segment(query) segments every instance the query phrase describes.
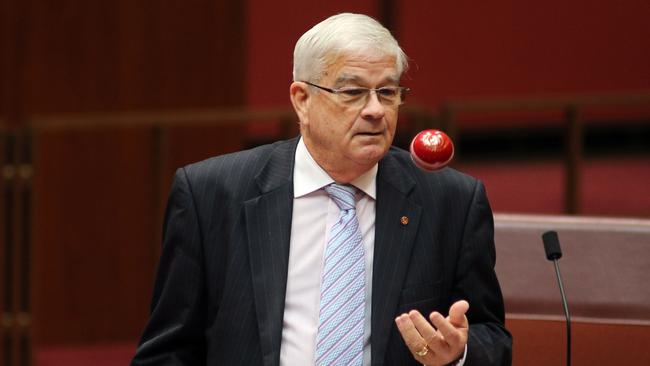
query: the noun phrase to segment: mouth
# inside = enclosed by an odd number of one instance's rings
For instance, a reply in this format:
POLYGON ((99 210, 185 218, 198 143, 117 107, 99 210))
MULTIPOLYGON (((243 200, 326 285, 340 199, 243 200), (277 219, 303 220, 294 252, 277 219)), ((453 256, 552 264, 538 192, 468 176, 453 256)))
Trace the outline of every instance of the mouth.
POLYGON ((384 133, 380 132, 360 132, 356 134, 360 136, 380 136, 384 133))

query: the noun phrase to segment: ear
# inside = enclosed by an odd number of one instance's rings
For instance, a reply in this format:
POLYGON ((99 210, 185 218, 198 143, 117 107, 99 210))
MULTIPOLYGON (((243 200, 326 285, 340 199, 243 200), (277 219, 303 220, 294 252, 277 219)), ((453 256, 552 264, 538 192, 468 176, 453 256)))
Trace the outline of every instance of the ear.
POLYGON ((299 118, 301 125, 307 121, 308 110, 310 99, 310 95, 307 89, 308 85, 302 82, 293 82, 290 86, 290 98, 293 106, 299 118))

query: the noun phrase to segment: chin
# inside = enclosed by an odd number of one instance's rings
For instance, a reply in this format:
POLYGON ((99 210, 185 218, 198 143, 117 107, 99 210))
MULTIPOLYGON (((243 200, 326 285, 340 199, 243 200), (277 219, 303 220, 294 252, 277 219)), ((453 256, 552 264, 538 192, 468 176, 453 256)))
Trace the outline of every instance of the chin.
POLYGON ((353 160, 365 165, 366 164, 374 164, 378 162, 387 152, 388 148, 383 146, 364 146, 359 151, 355 152, 353 160))

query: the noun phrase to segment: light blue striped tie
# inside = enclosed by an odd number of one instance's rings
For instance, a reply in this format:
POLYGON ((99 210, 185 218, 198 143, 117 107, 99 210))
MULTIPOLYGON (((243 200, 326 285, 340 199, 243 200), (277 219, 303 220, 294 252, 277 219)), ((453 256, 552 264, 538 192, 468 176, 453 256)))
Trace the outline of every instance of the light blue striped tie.
POLYGON ((337 222, 332 226, 326 249, 322 280, 319 322, 316 349, 316 365, 362 365, 365 303, 365 266, 363 242, 356 214, 354 197, 356 190, 353 186, 331 184, 324 189, 341 210, 337 222))

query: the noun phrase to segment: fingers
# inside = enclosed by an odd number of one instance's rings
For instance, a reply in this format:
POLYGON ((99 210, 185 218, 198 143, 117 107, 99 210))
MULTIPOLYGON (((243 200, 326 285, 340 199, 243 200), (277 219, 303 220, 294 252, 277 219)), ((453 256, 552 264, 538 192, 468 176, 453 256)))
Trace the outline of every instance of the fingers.
POLYGON ((426 344, 430 344, 430 340, 436 339, 436 330, 432 326, 420 312, 415 310, 411 310, 408 314, 409 319, 411 320, 415 327, 426 344))
POLYGON ((396 324, 403 338, 405 343, 409 349, 414 355, 417 358, 426 356, 427 355, 417 356, 422 354, 422 351, 425 351, 427 346, 426 342, 423 338, 408 314, 402 314, 395 319, 396 324))
POLYGON ((457 350, 467 342, 468 322, 465 314, 469 307, 469 304, 465 301, 460 301, 455 303, 454 303, 450 309, 450 315, 448 318, 444 318, 440 313, 434 312, 430 314, 430 319, 432 323, 437 329, 439 334, 440 334, 438 338, 442 338, 442 343, 452 350, 457 350))
POLYGON ((466 319, 465 315, 469 308, 469 304, 466 300, 461 300, 456 302, 450 307, 449 316, 449 320, 453 325, 457 327, 461 327, 465 325, 466 319))
POLYGON ((457 360, 461 356, 467 341, 469 324, 466 315, 469 305, 466 301, 459 301, 450 306, 449 317, 445 318, 437 311, 430 314, 431 323, 417 311, 413 310, 408 313, 398 316, 395 321, 399 331, 407 346, 417 361, 424 364, 445 364, 457 360))
POLYGON ((429 321, 417 311, 414 310, 408 313, 409 317, 425 342, 434 355, 443 355, 449 353, 449 346, 442 335, 435 329, 429 321))
POLYGON ((430 316, 430 320, 437 329, 440 334, 439 338, 442 345, 444 349, 448 348, 452 348, 461 342, 462 339, 459 333, 453 325, 438 312, 433 312, 430 316))

